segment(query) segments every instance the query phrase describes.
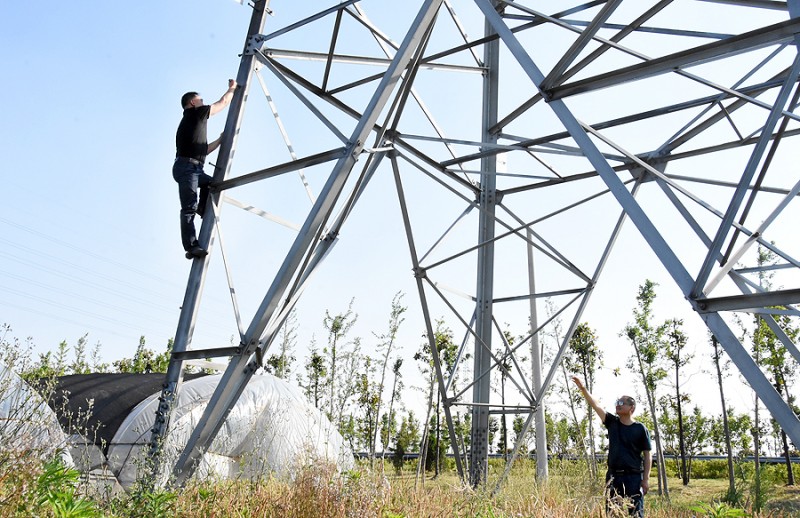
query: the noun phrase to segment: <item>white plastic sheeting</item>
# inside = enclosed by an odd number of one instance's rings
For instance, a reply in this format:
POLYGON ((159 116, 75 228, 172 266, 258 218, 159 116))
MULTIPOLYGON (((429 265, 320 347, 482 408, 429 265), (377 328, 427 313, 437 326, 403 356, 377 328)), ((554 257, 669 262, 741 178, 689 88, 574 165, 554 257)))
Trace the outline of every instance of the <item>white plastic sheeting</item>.
MULTIPOLYGON (((252 377, 198 466, 195 476, 205 478, 216 477, 220 479, 257 478, 270 474, 291 479, 299 468, 322 461, 335 463, 343 470, 352 468, 354 461, 349 447, 324 415, 311 405, 299 390, 285 381, 268 374, 252 377)), ((122 486, 128 488, 136 481, 138 469, 145 469, 150 439, 159 394, 154 394, 137 405, 120 426, 108 448, 108 464, 122 486)), ((211 375, 187 381, 182 386, 172 416, 169 433, 164 446, 164 469, 159 483, 166 482, 170 470, 202 414, 222 375, 211 375)))
POLYGON ((66 450, 66 436, 59 423, 55 413, 47 404, 40 394, 14 372, 0 364, 0 447, 7 450, 30 451, 39 451, 43 457, 58 453, 67 465, 72 465, 72 460, 66 450))

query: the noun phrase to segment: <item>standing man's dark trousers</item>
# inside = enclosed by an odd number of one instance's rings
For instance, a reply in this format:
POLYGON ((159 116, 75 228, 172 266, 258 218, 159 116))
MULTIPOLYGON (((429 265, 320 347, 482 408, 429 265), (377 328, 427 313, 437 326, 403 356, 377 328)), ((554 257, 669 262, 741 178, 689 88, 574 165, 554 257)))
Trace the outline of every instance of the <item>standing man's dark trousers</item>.
POLYGON ((606 501, 606 511, 609 516, 616 516, 624 514, 627 509, 627 514, 641 518, 644 516, 644 509, 643 496, 641 490, 642 473, 613 472, 609 471, 606 475, 607 498, 606 501))
POLYGON ((186 252, 198 245, 194 223, 194 217, 196 213, 203 214, 209 191, 209 186, 213 178, 203 172, 203 163, 193 159, 177 157, 173 167, 173 177, 178 184, 181 207, 180 216, 180 223, 182 244, 186 252), (198 188, 200 197, 198 206, 198 188))

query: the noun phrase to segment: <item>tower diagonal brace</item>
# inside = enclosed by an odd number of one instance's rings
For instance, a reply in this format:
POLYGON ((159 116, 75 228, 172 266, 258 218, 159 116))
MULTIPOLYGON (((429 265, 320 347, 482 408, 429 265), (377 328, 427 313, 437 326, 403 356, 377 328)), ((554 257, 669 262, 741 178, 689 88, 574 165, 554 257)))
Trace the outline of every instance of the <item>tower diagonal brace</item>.
MULTIPOLYGON (((425 0, 398 51, 383 77, 352 134, 344 155, 338 160, 287 255, 245 334, 242 355, 233 358, 190 437, 173 470, 176 485, 183 485, 193 473, 199 461, 212 442, 244 388, 259 366, 255 356, 256 348, 268 348, 273 336, 267 336, 261 345, 260 338, 274 317, 288 287, 295 276, 301 263, 315 243, 320 230, 331 215, 337 201, 344 190, 347 179, 364 148, 364 144, 382 111, 387 104, 403 72, 407 68, 429 27, 434 21, 442 0, 425 0)), ((278 325, 272 325, 272 335, 278 325)))
MULTIPOLYGON (((151 432, 150 451, 152 471, 152 483, 157 480, 161 471, 161 448, 168 431, 173 406, 176 402, 183 378, 184 360, 180 358, 180 354, 186 353, 191 342, 200 301, 209 263, 208 257, 193 260, 173 345, 173 354, 170 360, 151 432)), ((229 172, 236 141, 243 118, 244 107, 255 62, 254 54, 247 51, 253 37, 262 32, 269 10, 269 0, 255 0, 252 5, 253 10, 236 79, 239 86, 234 95, 228 113, 213 177, 214 183, 219 183, 225 179, 229 172)), ((216 226, 217 212, 220 208, 221 193, 211 193, 212 203, 207 204, 198 241, 203 248, 210 251, 216 226)))

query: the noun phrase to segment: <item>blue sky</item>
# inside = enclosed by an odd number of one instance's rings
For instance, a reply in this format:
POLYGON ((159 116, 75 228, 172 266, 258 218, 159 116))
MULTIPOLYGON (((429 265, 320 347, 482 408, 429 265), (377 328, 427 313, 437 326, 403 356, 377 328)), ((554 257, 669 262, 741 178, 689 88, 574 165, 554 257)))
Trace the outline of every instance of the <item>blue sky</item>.
POLYGON ((4 97, 8 98, 0 128, 6 160, 3 170, 5 201, 0 212, 2 263, 0 320, 11 325, 17 338, 31 336, 38 349, 53 349, 62 339, 72 343, 86 332, 91 344, 101 341, 103 354, 109 360, 130 354, 143 333, 151 346, 160 350, 172 334, 189 263, 180 254, 175 187, 169 171, 174 150, 174 128, 180 116, 179 98, 183 91, 196 88, 217 96, 225 90, 227 78, 235 74, 249 10, 229 1, 120 3, 119 2, 48 2, 36 5, 25 2, 9 2, 0 7, 4 97))
MULTIPOLYGON (((87 332, 90 345, 100 342, 105 362, 132 355, 142 334, 150 347, 160 351, 174 333, 190 264, 184 257, 179 238, 177 189, 170 172, 174 150, 174 132, 181 113, 179 98, 187 90, 198 90, 209 103, 225 91, 228 77, 235 77, 251 10, 231 0, 149 0, 140 2, 4 2, 0 7, 0 58, 5 79, 0 86, 0 99, 4 100, 0 131, 4 160, 2 171, 3 204, 0 208, 0 322, 9 324, 17 338, 31 337, 36 351, 53 350, 62 339, 71 345, 87 332)), ((352 296, 359 323, 353 332, 370 348, 373 334, 385 332, 392 296, 402 290, 410 308, 401 336, 409 361, 423 333, 407 252, 398 217, 375 226, 375 217, 395 209, 397 203, 379 187, 371 187, 342 240, 299 306, 299 357, 313 337, 324 343, 322 321, 326 308, 334 314, 345 311, 352 296)), ((629 353, 617 335, 631 318, 637 288, 647 277, 659 281, 658 318, 685 317, 690 327, 693 348, 706 343, 705 330, 630 224, 619 242, 609 283, 597 287, 587 318, 606 345, 607 373, 624 363, 629 353)), ((226 298, 209 289, 195 343, 212 347, 227 345, 236 332, 226 298)), ((275 248, 292 234, 280 234, 276 242, 258 241, 245 231, 232 231, 224 237, 252 251, 240 261, 256 275, 276 268, 283 256, 275 248)), ((264 104, 246 110, 248 118, 266 120, 258 151, 270 154, 269 163, 288 159, 264 104)), ((287 1, 273 1, 274 23, 282 25, 302 17, 287 1)), ((267 273, 258 281, 239 279, 243 297, 255 300, 266 291, 267 273)), ((283 113, 291 135, 316 135, 287 111, 283 113)), ((245 171, 264 166, 243 147, 236 159, 245 171)), ((208 135, 216 135, 224 126, 224 115, 211 119, 208 135)), ((316 1, 303 5, 309 12, 334 3, 316 1)), ((263 195, 271 202, 283 194, 274 190, 263 195)), ((386 13, 375 7, 377 19, 386 13)), ((618 395, 612 386, 608 398, 618 395)))

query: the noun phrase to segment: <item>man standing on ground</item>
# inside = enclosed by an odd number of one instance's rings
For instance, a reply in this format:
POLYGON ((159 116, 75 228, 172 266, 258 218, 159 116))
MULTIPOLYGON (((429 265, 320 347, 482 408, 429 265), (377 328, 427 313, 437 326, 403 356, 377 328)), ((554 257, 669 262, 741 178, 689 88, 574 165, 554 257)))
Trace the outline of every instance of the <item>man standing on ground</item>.
POLYGON ((236 80, 228 79, 229 88, 219 100, 211 105, 205 105, 201 96, 196 92, 188 92, 181 97, 181 105, 184 111, 176 135, 176 157, 173 167, 173 177, 178 184, 181 207, 180 216, 180 223, 182 243, 188 259, 205 257, 208 252, 197 243, 194 217, 197 212, 202 216, 204 212, 212 177, 204 173, 203 168, 206 156, 218 148, 221 140, 221 136, 211 143, 207 143, 207 121, 209 117, 218 113, 230 104, 237 86, 236 80), (201 191, 198 203, 198 187, 201 191))
POLYGON ((629 396, 621 396, 616 402, 615 414, 608 413, 597 403, 577 376, 572 379, 588 403, 595 411, 607 429, 609 446, 606 480, 611 499, 616 501, 623 500, 623 506, 629 506, 629 514, 644 517, 643 496, 649 491, 649 480, 652 463, 650 438, 647 429, 640 423, 634 421, 632 417, 635 410, 635 400, 629 396), (629 498, 631 503, 626 502, 629 498))

